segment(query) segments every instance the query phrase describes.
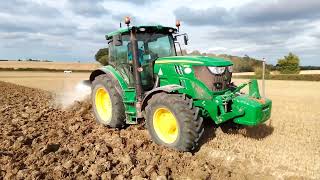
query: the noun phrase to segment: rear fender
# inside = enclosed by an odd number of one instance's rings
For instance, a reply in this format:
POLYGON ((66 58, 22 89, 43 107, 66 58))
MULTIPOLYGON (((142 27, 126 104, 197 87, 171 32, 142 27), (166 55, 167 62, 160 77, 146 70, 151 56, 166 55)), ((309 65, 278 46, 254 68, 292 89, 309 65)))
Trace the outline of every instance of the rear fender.
POLYGON ((122 99, 125 107, 125 110, 127 118, 127 123, 131 124, 136 122, 134 120, 136 116, 136 109, 134 105, 136 101, 136 92, 134 88, 129 88, 127 83, 126 82, 117 70, 111 66, 105 66, 92 72, 90 76, 89 81, 92 83, 97 76, 104 74, 106 74, 113 78, 114 80, 112 83, 116 84, 117 83, 119 84, 119 88, 120 89, 116 88, 118 92, 122 95, 122 99))
POLYGON ((96 77, 102 74, 109 74, 115 78, 118 82, 122 89, 123 90, 128 89, 128 85, 127 84, 120 74, 111 66, 106 66, 102 67, 92 72, 89 79, 91 83, 93 82, 96 77))

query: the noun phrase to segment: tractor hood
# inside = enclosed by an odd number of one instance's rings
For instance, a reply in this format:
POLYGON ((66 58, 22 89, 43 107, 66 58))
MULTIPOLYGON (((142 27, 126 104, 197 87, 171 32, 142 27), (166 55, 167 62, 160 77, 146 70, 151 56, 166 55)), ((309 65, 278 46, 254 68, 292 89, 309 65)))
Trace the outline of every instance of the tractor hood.
POLYGON ((229 66, 234 64, 230 61, 222 58, 215 57, 201 56, 172 56, 170 57, 165 57, 159 58, 154 62, 157 64, 186 64, 196 66, 229 66))

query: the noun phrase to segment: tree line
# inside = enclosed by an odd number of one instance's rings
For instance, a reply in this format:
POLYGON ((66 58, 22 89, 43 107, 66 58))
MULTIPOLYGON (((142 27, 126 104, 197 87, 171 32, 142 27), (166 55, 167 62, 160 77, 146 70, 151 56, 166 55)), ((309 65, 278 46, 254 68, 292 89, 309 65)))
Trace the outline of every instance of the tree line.
MULTIPOLYGON (((261 74, 262 60, 256 59, 247 55, 246 55, 242 57, 225 54, 220 54, 218 55, 210 53, 202 53, 196 50, 197 51, 192 51, 191 53, 187 53, 184 49, 182 53, 184 55, 199 55, 213 57, 218 57, 230 60, 233 62, 234 66, 233 65, 234 72, 256 72, 257 75, 261 74)), ((299 74, 300 70, 309 70, 320 69, 320 67, 310 66, 301 66, 300 68, 300 58, 296 55, 290 52, 287 56, 285 56, 282 58, 278 59, 278 61, 276 65, 268 64, 266 64, 266 71, 267 75, 271 71, 278 71, 282 74, 299 74)), ((108 48, 101 48, 103 49, 99 49, 95 55, 95 60, 97 61, 103 65, 108 65, 108 57, 109 53, 108 48)))

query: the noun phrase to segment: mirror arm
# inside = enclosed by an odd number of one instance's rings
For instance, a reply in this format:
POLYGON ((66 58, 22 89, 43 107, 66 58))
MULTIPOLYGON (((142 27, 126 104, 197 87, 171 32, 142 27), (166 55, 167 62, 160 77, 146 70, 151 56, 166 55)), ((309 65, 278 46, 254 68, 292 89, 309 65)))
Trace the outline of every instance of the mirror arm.
POLYGON ((185 45, 189 44, 186 42, 189 40, 188 35, 187 33, 183 33, 181 34, 177 34, 173 36, 174 40, 177 40, 177 37, 180 36, 184 36, 184 41, 185 45))
POLYGON ((176 41, 174 43, 178 44, 180 51, 180 52, 183 57, 183 54, 180 43, 176 41))
POLYGON ((177 34, 173 36, 175 38, 179 36, 183 36, 183 35, 187 36, 187 33, 183 33, 181 34, 177 34))

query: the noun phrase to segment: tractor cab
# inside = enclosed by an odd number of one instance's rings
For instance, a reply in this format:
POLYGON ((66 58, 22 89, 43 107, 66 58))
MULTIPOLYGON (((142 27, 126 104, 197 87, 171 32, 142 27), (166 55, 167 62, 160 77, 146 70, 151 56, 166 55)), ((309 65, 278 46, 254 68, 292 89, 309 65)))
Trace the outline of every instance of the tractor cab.
POLYGON ((142 69, 141 74, 141 82, 143 90, 146 91, 150 90, 153 88, 156 77, 154 77, 153 68, 155 60, 162 57, 168 57, 177 55, 174 43, 173 33, 177 33, 177 29, 169 27, 165 27, 158 25, 156 26, 141 26, 124 28, 114 32, 109 33, 106 37, 108 41, 109 49, 109 64, 116 68, 126 80, 128 84, 133 87, 134 85, 133 56, 134 55, 133 51, 131 38, 130 33, 131 29, 136 28, 137 53, 137 57, 142 69))

